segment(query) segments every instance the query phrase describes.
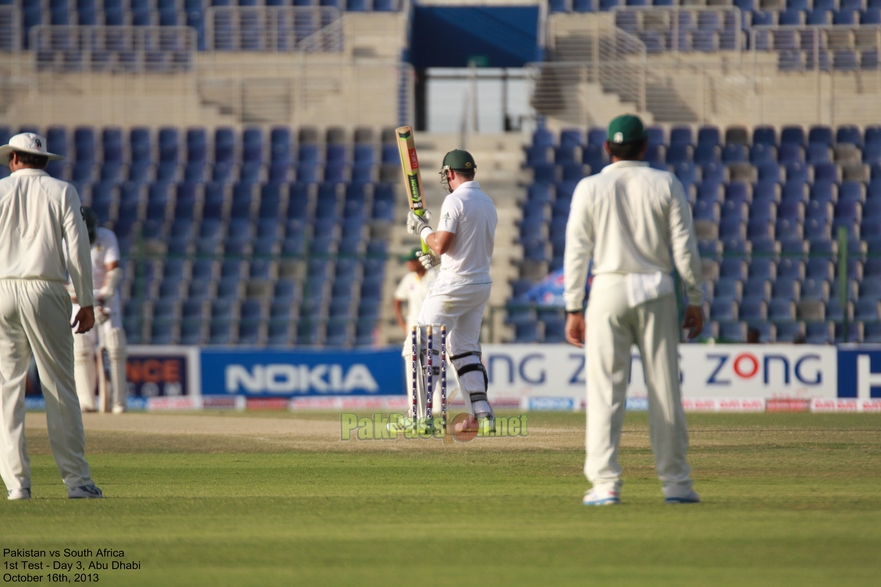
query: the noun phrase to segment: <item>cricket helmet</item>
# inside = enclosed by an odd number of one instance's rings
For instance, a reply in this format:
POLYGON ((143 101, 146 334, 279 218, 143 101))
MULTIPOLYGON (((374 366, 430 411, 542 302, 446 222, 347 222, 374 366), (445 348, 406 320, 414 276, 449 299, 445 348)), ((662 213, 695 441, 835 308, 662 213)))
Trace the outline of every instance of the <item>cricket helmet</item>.
POLYGON ((442 167, 445 169, 450 169, 456 171, 472 171, 476 169, 476 164, 472 155, 468 151, 456 149, 451 151, 446 154, 443 160, 442 167))

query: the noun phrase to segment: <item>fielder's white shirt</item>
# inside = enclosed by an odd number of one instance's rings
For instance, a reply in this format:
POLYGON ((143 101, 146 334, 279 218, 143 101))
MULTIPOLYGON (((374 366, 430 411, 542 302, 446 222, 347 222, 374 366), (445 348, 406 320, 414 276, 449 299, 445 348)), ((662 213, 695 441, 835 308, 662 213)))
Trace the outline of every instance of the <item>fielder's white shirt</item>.
POLYGON ((77 296, 83 305, 93 305, 92 274, 88 233, 80 211, 81 202, 73 185, 51 177, 44 170, 21 169, 0 181, 0 279, 35 279, 65 283, 69 275, 77 296), (65 262, 65 251, 70 261, 65 262))
POLYGON ((439 280, 449 283, 491 283, 490 274, 490 267, 494 244, 494 238, 497 222, 497 212, 491 199, 481 190, 478 182, 470 181, 462 184, 444 199, 437 230, 456 234, 451 247, 442 257, 439 280))
POLYGON ((394 299, 407 302, 407 312, 406 321, 408 329, 418 324, 419 313, 426 296, 428 295, 429 287, 437 278, 437 271, 433 268, 426 271, 425 275, 421 276, 414 272, 407 273, 401 280, 394 293, 394 299))
MULTIPOLYGON (((567 227, 564 263, 566 309, 581 310, 589 260, 593 258, 593 274, 655 274, 635 277, 641 278, 643 289, 654 290, 654 295, 668 293, 653 280, 654 275, 668 276, 675 266, 686 287, 689 305, 701 305, 704 295, 700 286, 701 266, 691 212, 681 182, 671 173, 653 169, 646 162, 620 161, 607 166, 598 174, 582 179, 574 191, 567 227)), ((651 294, 643 299, 652 299, 651 294)))

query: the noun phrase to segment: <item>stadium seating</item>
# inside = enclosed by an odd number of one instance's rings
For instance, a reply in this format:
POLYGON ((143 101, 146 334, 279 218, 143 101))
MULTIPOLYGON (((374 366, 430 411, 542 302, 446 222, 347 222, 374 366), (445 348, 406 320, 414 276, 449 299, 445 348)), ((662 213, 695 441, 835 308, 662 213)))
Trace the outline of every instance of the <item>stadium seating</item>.
MULTIPOLYGON (((672 171, 681 179, 692 207, 708 284, 705 310, 711 322, 702 334, 729 341, 745 341, 746 326, 760 327, 763 341, 790 341, 802 334, 810 342, 827 343, 881 338, 881 306, 881 181, 871 178, 865 167, 881 154, 881 134, 873 125, 860 129, 852 125, 835 128, 823 125, 721 129, 709 126, 649 127, 650 152, 666 154, 658 166, 672 171), (844 229, 848 243, 848 267, 839 267, 837 230, 844 229), (848 300, 842 305, 837 294, 840 269, 847 271, 848 300), (844 179, 847 166, 862 168, 864 180, 844 179), (698 152, 714 151, 719 156, 693 160, 698 152), (851 323, 846 333, 842 322, 846 315, 851 323)), ((560 181, 563 163, 551 163, 551 174, 545 175, 546 160, 526 157, 525 166, 534 170, 534 180, 527 190, 519 232, 525 259, 559 269, 565 245, 565 225, 576 180, 560 181)), ((557 324, 536 314, 542 308, 526 302, 525 294, 536 281, 525 277, 515 282, 507 320, 512 325, 516 341, 549 342, 557 340, 557 324)), ((584 129, 562 129, 558 135, 539 128, 527 153, 537 153, 539 147, 553 151, 565 144, 574 149, 603 144, 604 129, 591 127, 583 144, 584 129)), ((604 162, 583 169, 583 175, 598 173, 604 162)))
MULTIPOLYGON (((119 238, 126 275, 122 286, 126 331, 132 343, 177 344, 279 344, 351 346, 373 344, 381 302, 388 243, 372 234, 388 234, 386 227, 394 217, 395 184, 370 181, 300 182, 277 169, 292 170, 302 163, 293 159, 295 134, 288 127, 246 128, 239 132, 229 128, 107 128, 53 126, 45 129, 0 128, 3 137, 26 129, 45 133, 51 149, 67 157, 48 169, 53 176, 75 181, 84 204, 92 206, 102 224, 114 230, 119 238), (199 165, 204 169, 201 176, 182 170, 199 165), (310 316, 308 323, 298 323, 299 316, 310 316)), ((336 133, 333 144, 314 143, 302 160, 317 169, 316 177, 326 176, 327 166, 357 160, 368 177, 379 177, 379 147, 362 129, 358 145, 345 133, 336 133)))

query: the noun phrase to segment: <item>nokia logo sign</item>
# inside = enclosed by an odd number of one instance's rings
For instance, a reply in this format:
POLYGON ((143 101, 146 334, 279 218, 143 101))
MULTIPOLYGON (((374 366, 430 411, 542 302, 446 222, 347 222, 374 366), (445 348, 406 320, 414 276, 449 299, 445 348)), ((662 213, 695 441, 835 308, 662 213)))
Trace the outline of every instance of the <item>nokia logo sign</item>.
POLYGON ((256 365, 249 367, 234 364, 226 366, 225 375, 225 390, 229 393, 239 393, 240 389, 248 393, 277 393, 282 394, 315 392, 320 393, 350 393, 359 389, 373 394, 379 391, 379 386, 366 365, 357 363, 346 368, 338 364, 298 365, 283 363, 279 364, 256 365))

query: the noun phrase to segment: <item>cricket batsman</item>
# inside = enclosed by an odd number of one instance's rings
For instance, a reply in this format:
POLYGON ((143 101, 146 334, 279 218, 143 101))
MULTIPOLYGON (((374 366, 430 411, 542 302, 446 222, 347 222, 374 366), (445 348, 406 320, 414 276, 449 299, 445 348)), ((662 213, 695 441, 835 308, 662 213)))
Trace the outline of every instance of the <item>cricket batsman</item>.
POLYGON ((490 269, 498 214, 490 197, 481 190, 478 182, 474 181, 476 165, 471 153, 463 150, 452 150, 444 157, 440 173, 442 185, 449 194, 443 202, 436 231, 428 223, 432 215, 426 210, 421 216, 411 209, 407 220, 408 231, 421 237, 432 253, 440 257, 440 271, 423 304, 417 321, 421 324, 444 324, 449 332, 449 358, 456 372, 470 418, 456 426, 458 431, 477 430, 481 427, 494 430, 494 413, 487 397, 488 375, 481 361, 480 332, 483 314, 491 289, 490 269))
MULTIPOLYGON (((101 342, 109 355, 110 371, 112 387, 112 413, 117 414, 125 412, 127 395, 126 364, 126 338, 122 323, 122 313, 118 287, 123 278, 123 271, 120 265, 120 254, 117 238, 111 230, 99 227, 96 213, 90 207, 82 207, 82 214, 87 228, 91 249, 93 283, 95 306, 95 316, 98 326, 85 334, 74 334, 75 382, 82 412, 96 412, 95 392, 99 375, 96 359, 96 352, 101 342)), ((75 295, 71 292, 74 316, 79 309, 75 295)))

